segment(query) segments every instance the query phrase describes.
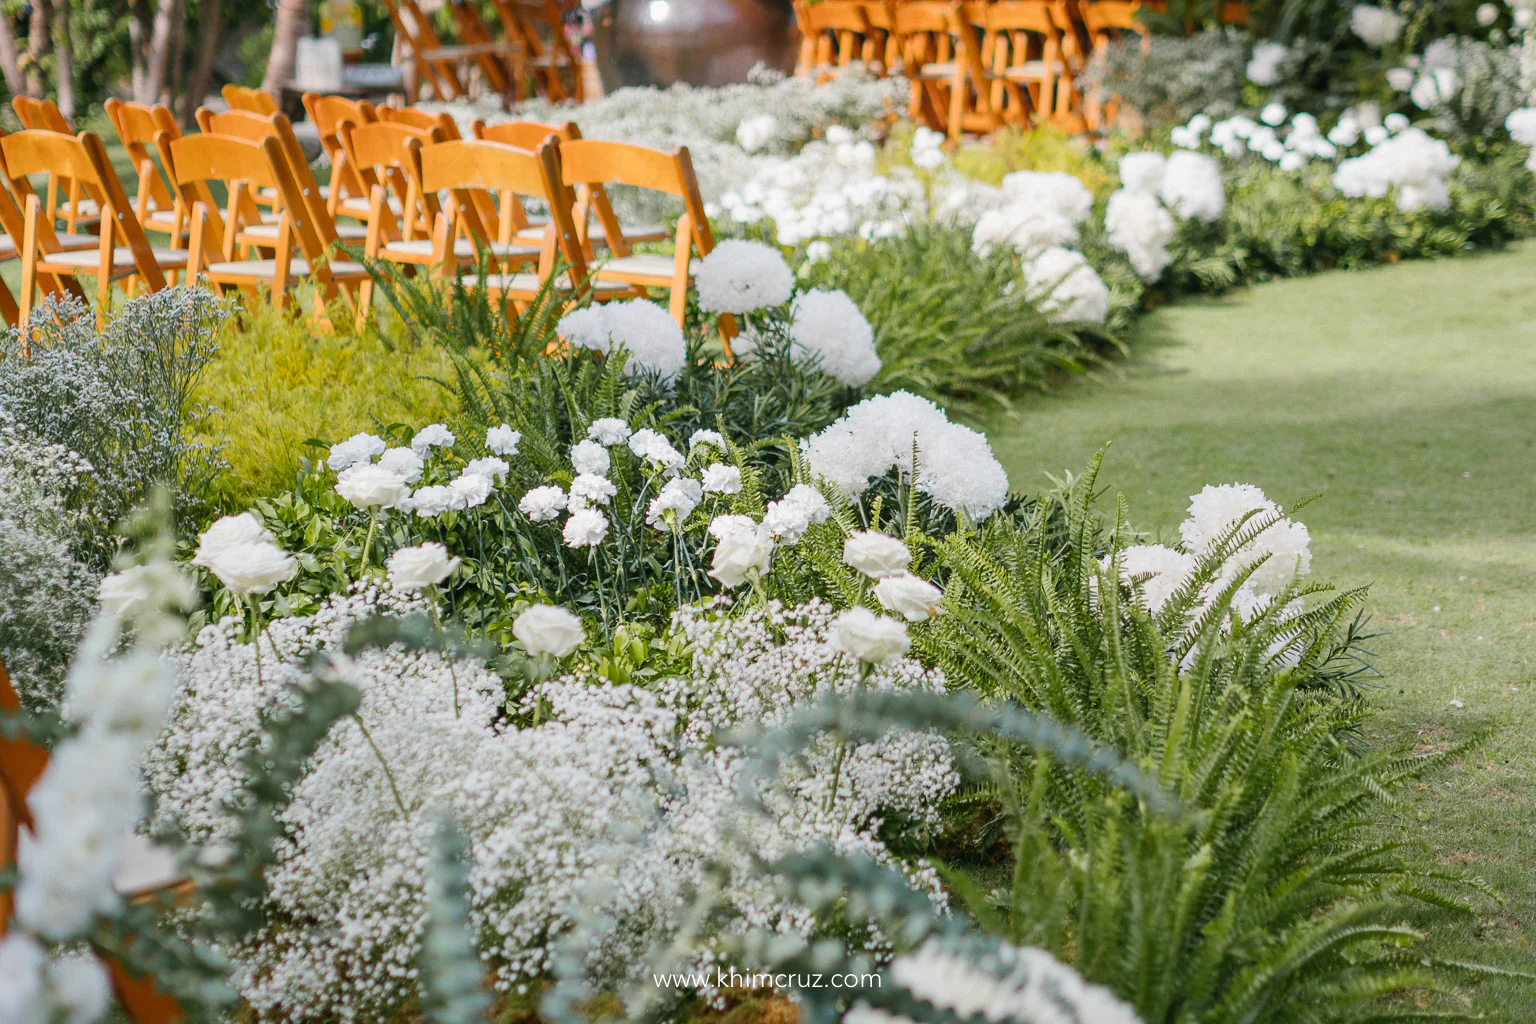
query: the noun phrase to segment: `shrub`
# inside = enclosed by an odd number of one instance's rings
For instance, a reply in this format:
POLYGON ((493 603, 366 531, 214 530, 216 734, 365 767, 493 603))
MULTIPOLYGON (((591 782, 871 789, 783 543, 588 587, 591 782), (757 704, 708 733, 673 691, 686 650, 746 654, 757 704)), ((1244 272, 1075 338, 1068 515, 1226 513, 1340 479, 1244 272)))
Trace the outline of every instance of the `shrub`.
POLYGON ((199 381, 217 350, 215 332, 228 308, 206 290, 182 287, 163 291, 128 302, 100 334, 83 301, 49 299, 33 314, 28 338, 13 329, 0 344, 0 407, 20 434, 43 444, 61 445, 85 459, 90 469, 77 477, 69 504, 82 511, 90 527, 78 537, 79 550, 104 566, 116 544, 110 530, 159 483, 171 488, 178 511, 185 515, 201 504, 206 487, 221 466, 217 445, 195 438, 194 431, 208 411, 195 400, 199 381))
POLYGON ((1199 112, 1218 118, 1238 112, 1246 78, 1249 46, 1236 30, 1201 32, 1190 37, 1159 35, 1150 36, 1145 54, 1140 37, 1130 36, 1111 42, 1100 59, 1090 63, 1082 84, 1085 89, 1101 88, 1106 97, 1115 96, 1135 110, 1148 128, 1183 123, 1199 112))

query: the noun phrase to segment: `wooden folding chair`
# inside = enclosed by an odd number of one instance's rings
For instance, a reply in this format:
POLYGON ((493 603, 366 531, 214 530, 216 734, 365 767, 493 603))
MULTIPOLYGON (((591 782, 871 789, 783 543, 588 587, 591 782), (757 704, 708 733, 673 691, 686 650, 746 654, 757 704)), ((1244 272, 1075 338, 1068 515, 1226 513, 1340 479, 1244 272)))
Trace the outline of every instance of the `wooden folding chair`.
POLYGON ((443 132, 445 140, 461 139, 457 124, 447 112, 432 113, 413 107, 398 107, 391 105, 375 106, 375 113, 379 121, 402 124, 423 131, 438 128, 443 132))
MULTIPOLYGON (((49 763, 49 750, 25 738, 9 739, 0 733, 0 872, 7 869, 16 862, 21 828, 33 830, 34 824, 26 799, 44 773, 49 763)), ((115 998, 127 1017, 138 1024, 173 1024, 185 1018, 181 1006, 157 986, 152 978, 132 975, 115 958, 103 957, 112 980, 115 998)), ((131 901, 151 898, 166 891, 184 892, 189 884, 171 861, 144 841, 130 836, 129 863, 116 884, 119 894, 131 901)), ((4 666, 0 664, 0 712, 17 713, 21 704, 4 666)), ((0 891, 0 938, 7 933, 13 910, 13 898, 9 889, 0 891)))
POLYGON ((468 0, 448 0, 448 5, 456 26, 460 43, 473 48, 476 64, 488 85, 502 97, 504 106, 519 98, 515 84, 524 77, 522 41, 514 38, 496 41, 476 6, 468 0))
MULTIPOLYGON (((1092 48, 1084 57, 1084 61, 1096 59, 1114 39, 1127 34, 1136 34, 1142 39, 1144 52, 1150 41, 1150 36, 1145 26, 1140 23, 1139 15, 1144 5, 1138 0, 1087 0, 1076 4, 1076 11, 1082 22, 1092 48)), ((1098 85, 1089 95, 1078 98, 1087 130, 1100 132, 1113 114, 1114 98, 1103 96, 1102 85, 1098 85)))
POLYGON ((50 131, 31 129, 0 138, 0 162, 14 195, 24 203, 24 221, 21 239, 22 278, 18 314, 23 321, 29 313, 40 274, 97 277, 97 324, 105 324, 112 281, 130 277, 154 292, 166 287, 165 272, 186 267, 186 250, 151 247, 99 139, 88 131, 73 137, 50 131), (96 251, 66 249, 58 240, 27 177, 51 171, 77 180, 103 211, 102 226, 96 251))
POLYGON ((155 135, 164 130, 180 136, 180 129, 171 110, 163 105, 145 105, 110 97, 105 101, 104 108, 137 172, 138 185, 134 203, 135 213, 146 231, 168 235, 173 245, 185 239, 184 217, 178 234, 174 191, 157 163, 154 147, 155 135))
POLYGON ((222 87, 221 95, 231 110, 240 110, 268 116, 278 112, 278 106, 274 98, 262 89, 238 86, 232 83, 222 87))
MULTIPOLYGON (((617 142, 579 139, 559 145, 559 166, 563 185, 576 188, 575 228, 585 256, 592 256, 587 229, 589 211, 606 229, 611 258, 597 267, 597 280, 627 285, 638 290, 651 287, 670 288, 669 310, 680 326, 684 323, 688 291, 693 282, 695 250, 701 260, 715 246, 687 148, 676 148, 671 153, 617 142), (616 184, 662 192, 682 199, 684 210, 677 223, 673 254, 633 253, 602 186, 616 184)), ((729 356, 731 339, 735 334, 734 319, 722 316, 719 327, 729 356)))
POLYGON ((418 92, 423 82, 429 85, 438 101, 448 102, 468 94, 466 71, 477 64, 484 47, 471 45, 446 46, 438 36, 416 0, 384 0, 397 36, 410 58, 413 72, 410 93, 418 92))
POLYGON ((870 8, 877 6, 857 0, 819 0, 813 3, 802 0, 795 0, 794 11, 802 36, 800 58, 796 70, 796 74, 814 74, 820 83, 857 62, 883 74, 886 69, 886 44, 890 31, 878 29, 870 15, 870 8))
POLYGON ((373 105, 367 101, 307 92, 302 95, 302 101, 310 121, 314 124, 322 147, 332 167, 331 179, 325 191, 328 207, 333 217, 342 214, 364 221, 368 215, 368 188, 355 169, 349 166, 337 133, 342 123, 367 124, 377 119, 373 105))
MULTIPOLYGON (((509 192, 546 203, 552 218, 543 235, 536 272, 487 274, 482 286, 520 309, 537 300, 546 288, 574 294, 587 292, 595 302, 621 298, 633 293, 629 285, 592 279, 572 218, 573 196, 561 180, 555 145, 547 142, 534 153, 493 142, 478 140, 449 141, 423 148, 418 140, 407 140, 407 147, 415 151, 423 192, 451 191, 453 200, 439 218, 433 237, 433 264, 444 274, 454 274, 459 263, 450 250, 450 241, 456 237, 456 219, 479 221, 472 195, 475 191, 509 192), (564 274, 556 274, 559 258, 566 262, 564 274)), ((465 287, 479 287, 483 283, 477 274, 457 278, 465 287)))
MULTIPOLYGON (((78 183, 66 177, 49 173, 47 177, 45 212, 51 223, 61 219, 65 221, 65 231, 72 233, 80 229, 88 231, 96 227, 100 219, 99 204, 82 191, 78 183), (59 196, 64 195, 64 204, 60 205, 59 196)), ((12 99, 12 105, 24 129, 53 131, 68 136, 75 135, 74 127, 51 100, 19 96, 12 99)))
MULTIPOLYGON (((22 256, 17 239, 23 239, 25 232, 25 217, 8 190, 0 186, 0 232, 0 261, 19 260, 22 256)), ((39 274, 38 287, 46 294, 66 292, 83 300, 85 294, 73 277, 39 274)), ((100 242, 99 236, 90 234, 55 232, 55 238, 62 250, 96 249, 100 242)), ((20 309, 12 292, 0 280, 0 313, 11 326, 20 327, 20 309)), ((25 338, 22 351, 27 351, 25 338)))
POLYGON ((997 0, 984 4, 967 3, 962 10, 962 18, 983 30, 982 69, 990 85, 992 107, 1000 116, 1020 127, 1027 127, 1031 115, 1041 119, 1066 120, 1072 75, 1064 63, 1062 34, 1053 17, 1050 0, 997 0), (1058 91, 1059 79, 1065 79, 1064 88, 1058 91))
POLYGON ((946 0, 901 0, 890 7, 896 35, 900 43, 903 72, 910 82, 909 118, 934 130, 948 134, 954 85, 960 70, 955 59, 955 47, 952 35, 951 3, 946 0))
POLYGON ((192 268, 217 287, 235 286, 254 293, 258 287, 268 287, 275 303, 286 308, 291 287, 308 277, 316 287, 315 310, 317 318, 328 323, 327 304, 344 295, 356 309, 359 324, 367 312, 358 295, 361 284, 370 278, 362 263, 332 259, 332 250, 310 215, 312 204, 306 200, 292 171, 290 158, 276 134, 255 143, 227 135, 203 133, 176 139, 167 132, 157 137, 164 164, 192 217, 189 251, 192 268), (271 259, 238 259, 236 250, 243 230, 255 226, 248 223, 256 206, 248 201, 252 189, 273 188, 284 200, 271 259), (223 212, 208 203, 208 182, 219 182, 226 187, 228 198, 223 212))
MULTIPOLYGON (((545 96, 553 103, 569 99, 581 104, 585 100, 580 60, 566 35, 561 5, 554 0, 493 0, 507 39, 518 43, 522 53, 521 61, 525 74, 543 82, 545 96)), ((515 85, 514 97, 519 100, 525 97, 523 81, 521 77, 515 85)))

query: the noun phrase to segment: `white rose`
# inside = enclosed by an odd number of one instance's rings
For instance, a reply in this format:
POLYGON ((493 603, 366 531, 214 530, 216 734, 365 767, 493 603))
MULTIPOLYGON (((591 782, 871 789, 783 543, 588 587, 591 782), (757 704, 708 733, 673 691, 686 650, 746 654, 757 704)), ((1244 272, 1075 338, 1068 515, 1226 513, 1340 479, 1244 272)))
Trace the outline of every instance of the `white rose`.
POLYGON ((910 645, 906 626, 898 620, 878 615, 863 607, 856 607, 837 616, 832 622, 828 644, 834 649, 874 665, 880 665, 905 654, 910 645))
POLYGON ((391 508, 410 493, 404 475, 381 466, 369 464, 359 464, 344 471, 337 477, 336 492, 359 509, 391 508))
POLYGON ((222 552, 211 561, 210 571, 232 591, 243 596, 267 594, 279 584, 292 578, 298 570, 294 559, 270 541, 261 540, 238 545, 222 552))
POLYGON ((911 553, 905 544, 898 539, 873 531, 858 531, 849 536, 845 542, 843 553, 843 562, 873 579, 880 579, 904 572, 911 560, 911 553))
POLYGON ((139 615, 148 609, 151 595, 143 567, 137 567, 103 577, 97 589, 102 611, 116 619, 125 619, 139 615))
POLYGON ((938 614, 943 592, 936 586, 907 572, 882 578, 874 588, 874 594, 883 608, 901 615, 909 622, 922 622, 938 614))
POLYGON ((750 528, 742 525, 723 531, 725 535, 719 538, 708 575, 718 579, 726 588, 734 588, 749 580, 754 573, 760 576, 768 571, 774 544, 772 535, 765 529, 754 523, 750 528))
POLYGON ((460 557, 450 557, 447 548, 439 542, 428 542, 417 546, 398 549, 387 561, 388 578, 395 589, 405 591, 416 590, 443 582, 460 564, 460 557))
POLYGON ((272 536, 252 513, 247 512, 236 515, 223 517, 211 525, 199 538, 199 546, 191 564, 211 569, 213 560, 220 554, 236 546, 261 540, 272 541, 272 536))
POLYGON ((736 466, 723 463, 714 463, 704 469, 702 476, 702 486, 704 491, 726 494, 738 494, 742 489, 742 471, 736 466))
POLYGON ((524 646, 527 652, 534 655, 549 654, 561 659, 576 650, 585 638, 584 630, 580 618, 564 608, 547 605, 534 605, 517 617, 513 623, 513 634, 524 646))

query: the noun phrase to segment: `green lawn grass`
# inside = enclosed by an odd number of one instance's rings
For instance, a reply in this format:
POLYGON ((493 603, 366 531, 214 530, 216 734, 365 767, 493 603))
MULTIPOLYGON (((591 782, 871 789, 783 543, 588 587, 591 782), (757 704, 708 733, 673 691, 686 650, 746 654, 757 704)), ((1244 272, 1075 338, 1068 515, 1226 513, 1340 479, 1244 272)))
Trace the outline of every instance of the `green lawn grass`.
MULTIPOLYGON (((1102 444, 1113 441, 1100 481, 1127 497, 1134 522, 1156 537, 1175 536, 1189 496, 1206 483, 1254 482, 1284 505, 1322 492, 1299 516, 1312 531, 1313 575, 1349 585, 1369 584, 1379 682, 1372 740, 1401 748, 1432 750, 1489 729, 1487 743, 1421 785, 1381 827, 1401 840, 1421 840, 1442 863, 1471 867, 1505 898, 1474 922, 1415 906, 1403 919, 1433 934, 1438 956, 1536 972, 1536 447, 1536 243, 1509 252, 1273 283, 1221 297, 1183 301, 1144 319, 1130 345, 1135 356, 1102 385, 1089 382, 1023 403, 1016 415, 987 425, 993 445, 1018 491, 1048 488, 1046 474, 1080 470, 1102 444)), ((1536 1021, 1536 984, 1491 978, 1466 987, 1465 1007, 1498 1021, 1536 1021)))

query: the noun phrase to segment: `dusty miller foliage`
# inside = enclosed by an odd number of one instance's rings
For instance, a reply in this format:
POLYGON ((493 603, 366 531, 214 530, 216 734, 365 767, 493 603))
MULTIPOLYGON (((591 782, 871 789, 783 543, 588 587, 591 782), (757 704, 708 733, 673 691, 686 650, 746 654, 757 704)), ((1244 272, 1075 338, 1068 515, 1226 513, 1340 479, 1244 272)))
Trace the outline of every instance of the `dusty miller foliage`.
POLYGON ((1249 50, 1236 31, 1209 31, 1187 37, 1151 35, 1144 53, 1141 37, 1130 36, 1112 42, 1099 60, 1092 61, 1085 76, 1085 88, 1103 87, 1105 95, 1116 95, 1151 124, 1182 123, 1201 111, 1217 119, 1239 113, 1249 50))
POLYGON ((116 544, 110 530, 159 483, 171 488, 178 514, 186 515, 223 464, 216 448, 194 439, 190 427, 208 411, 195 404, 193 394, 199 375, 217 353, 216 331, 232 309, 229 304, 203 289, 178 287, 133 300, 99 333, 89 310, 78 298, 49 298, 32 314, 27 338, 14 328, 0 342, 0 411, 7 415, 18 436, 41 445, 62 445, 88 463, 68 497, 68 506, 82 515, 84 530, 73 540, 77 554, 100 567, 108 561, 116 544))

